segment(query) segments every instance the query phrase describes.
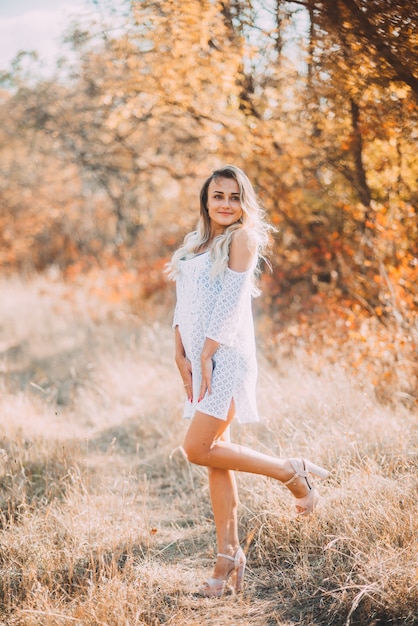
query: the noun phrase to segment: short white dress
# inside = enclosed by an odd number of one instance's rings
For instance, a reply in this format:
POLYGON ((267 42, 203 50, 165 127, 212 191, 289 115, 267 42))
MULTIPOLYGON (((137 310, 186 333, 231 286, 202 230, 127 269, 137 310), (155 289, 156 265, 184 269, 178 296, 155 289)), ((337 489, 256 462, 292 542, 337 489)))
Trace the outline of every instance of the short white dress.
POLYGON ((192 418, 196 410, 226 421, 232 398, 235 402, 236 416, 240 424, 259 421, 256 400, 257 363, 252 310, 252 268, 244 272, 236 272, 227 267, 223 276, 212 277, 211 272, 212 265, 210 251, 180 261, 179 273, 176 279, 176 291, 177 299, 172 327, 178 326, 186 355, 192 364, 193 402, 186 400, 183 417, 192 418), (214 364, 211 394, 206 393, 201 402, 197 404, 201 383, 201 369, 200 356, 206 337, 210 338, 221 344, 213 357, 214 364))

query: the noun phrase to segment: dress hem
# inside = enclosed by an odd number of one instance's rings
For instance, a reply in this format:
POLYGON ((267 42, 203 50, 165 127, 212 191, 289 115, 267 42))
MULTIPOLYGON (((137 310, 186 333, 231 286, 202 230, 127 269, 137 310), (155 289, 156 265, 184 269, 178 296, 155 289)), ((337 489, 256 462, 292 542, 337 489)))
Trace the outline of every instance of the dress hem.
MULTIPOLYGON (((239 414, 235 414, 234 419, 240 424, 258 423, 261 421, 258 415, 251 419, 244 420, 239 418, 239 414)), ((213 413, 209 413, 204 411, 199 411, 202 413, 209 416, 222 421, 227 421, 227 417, 222 417, 218 415, 214 415, 213 413)), ((189 413, 183 412, 183 419, 188 420, 193 419, 194 415, 198 409, 196 407, 194 413, 189 413)))

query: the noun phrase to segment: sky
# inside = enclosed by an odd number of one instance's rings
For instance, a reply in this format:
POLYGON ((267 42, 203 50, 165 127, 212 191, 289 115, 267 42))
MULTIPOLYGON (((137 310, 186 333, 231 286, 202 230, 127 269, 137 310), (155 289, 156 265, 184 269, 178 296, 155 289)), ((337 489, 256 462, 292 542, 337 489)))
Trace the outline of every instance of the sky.
POLYGON ((11 61, 20 50, 30 51, 35 49, 47 66, 52 66, 54 59, 58 56, 61 48, 60 37, 69 23, 71 16, 81 14, 92 7, 92 0, 0 0, 0 70, 8 68, 11 61))

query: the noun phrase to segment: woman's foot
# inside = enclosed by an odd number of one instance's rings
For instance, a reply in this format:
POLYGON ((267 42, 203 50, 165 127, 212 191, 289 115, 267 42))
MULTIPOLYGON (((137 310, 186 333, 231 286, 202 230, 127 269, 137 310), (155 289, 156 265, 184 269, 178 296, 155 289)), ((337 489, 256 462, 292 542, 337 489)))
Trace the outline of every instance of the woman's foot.
POLYGON ((243 580, 246 563, 246 558, 243 550, 239 547, 234 556, 222 553, 218 553, 213 577, 209 578, 199 589, 199 594, 208 597, 220 597, 224 594, 228 587, 232 587, 237 592, 242 591, 243 580))
POLYGON ((296 501, 296 516, 306 516, 313 512, 319 500, 319 495, 313 484, 312 486, 308 479, 310 473, 322 478, 326 478, 329 473, 327 470, 304 459, 296 459, 292 458, 287 460, 284 468, 292 472, 292 476, 284 483, 289 489, 295 497, 296 501))

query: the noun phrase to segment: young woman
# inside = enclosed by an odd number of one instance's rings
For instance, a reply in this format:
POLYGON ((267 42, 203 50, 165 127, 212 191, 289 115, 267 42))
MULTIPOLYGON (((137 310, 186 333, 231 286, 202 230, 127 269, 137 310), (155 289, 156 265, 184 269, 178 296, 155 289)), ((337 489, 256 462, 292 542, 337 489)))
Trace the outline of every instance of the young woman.
POLYGON ((203 596, 222 596, 230 580, 237 591, 241 590, 245 567, 245 556, 239 544, 237 518, 238 495, 234 471, 250 472, 277 479, 289 488, 296 499, 296 515, 305 516, 312 512, 318 499, 318 493, 308 480, 308 472, 325 479, 328 471, 304 459, 282 460, 230 442, 229 427, 235 415, 240 423, 258 421, 255 390, 257 370, 251 299, 257 292, 254 279, 258 264, 267 246, 270 227, 266 221, 248 177, 236 166, 226 166, 215 171, 203 184, 200 199, 200 217, 196 231, 189 233, 180 248, 174 253, 169 268, 169 275, 176 280, 177 302, 174 317, 176 363, 181 375, 187 397, 184 416, 192 419, 182 446, 190 462, 208 467, 209 485, 217 536, 218 552, 213 574, 199 590, 203 596))

